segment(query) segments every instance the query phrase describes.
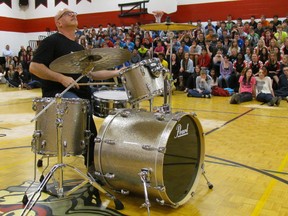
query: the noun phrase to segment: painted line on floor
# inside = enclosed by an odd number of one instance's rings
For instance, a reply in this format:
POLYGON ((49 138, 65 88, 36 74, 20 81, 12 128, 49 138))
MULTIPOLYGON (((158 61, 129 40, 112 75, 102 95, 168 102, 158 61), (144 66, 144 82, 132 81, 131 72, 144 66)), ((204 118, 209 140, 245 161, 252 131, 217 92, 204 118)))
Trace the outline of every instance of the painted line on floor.
MULTIPOLYGON (((211 158, 216 159, 222 161, 227 162, 243 167, 254 171, 270 177, 283 183, 288 185, 288 180, 281 178, 275 175, 269 173, 265 171, 243 164, 233 161, 229 160, 214 156, 208 155, 205 156, 211 158)), ((282 167, 277 170, 279 171, 279 169, 282 171, 288 160, 288 154, 287 154, 280 167, 282 167)))
POLYGON ((203 134, 207 135, 223 127, 232 122, 245 115, 249 113, 255 109, 253 108, 239 115, 234 118, 231 119, 220 126, 213 129, 203 134))
POLYGON ((0 151, 5 150, 10 150, 22 148, 31 148, 31 146, 18 146, 16 147, 2 148, 0 148, 0 151))
MULTIPOLYGON (((240 166, 240 165, 228 163, 218 162, 217 161, 205 160, 205 162, 215 164, 234 167, 240 168, 244 168, 240 166)), ((288 177, 288 172, 278 171, 273 170, 261 169, 261 171, 269 173, 273 173, 283 175, 287 175, 288 177)))
MULTIPOLYGON (((258 216, 265 205, 272 192, 273 189, 276 183, 276 179, 272 179, 261 197, 258 201, 251 215, 252 216, 258 216)), ((278 169, 279 172, 283 171, 285 167, 288 162, 288 154, 286 154, 286 155, 282 161, 278 169)))

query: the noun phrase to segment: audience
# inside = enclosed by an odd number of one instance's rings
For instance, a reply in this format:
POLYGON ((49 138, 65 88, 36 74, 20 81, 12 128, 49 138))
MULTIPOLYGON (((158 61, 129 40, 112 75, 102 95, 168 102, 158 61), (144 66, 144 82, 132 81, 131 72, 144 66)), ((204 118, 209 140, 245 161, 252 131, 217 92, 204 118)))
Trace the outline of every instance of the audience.
MULTIPOLYGON (((212 79, 213 86, 232 88, 237 93, 239 89, 239 94, 234 94, 231 100, 232 103, 240 103, 244 101, 252 100, 252 93, 249 88, 249 94, 246 95, 247 85, 256 85, 256 99, 264 102, 259 95, 261 92, 259 86, 254 81, 256 76, 258 81, 263 79, 263 71, 261 70, 264 65, 267 70, 267 76, 264 76, 266 80, 271 79, 272 88, 271 95, 277 95, 283 98, 288 96, 285 83, 285 79, 288 62, 288 31, 287 20, 280 21, 276 14, 271 21, 267 20, 265 14, 258 18, 252 15, 249 20, 243 20, 240 16, 233 21, 232 15, 228 14, 226 20, 218 21, 213 24, 212 20, 208 20, 205 26, 199 19, 197 22, 197 28, 189 31, 182 31, 174 32, 175 34, 171 40, 166 31, 144 31, 140 29, 139 23, 133 24, 129 27, 122 26, 118 27, 110 23, 106 25, 98 24, 98 29, 85 27, 81 30, 78 29, 75 35, 78 41, 85 49, 109 47, 112 48, 127 49, 133 54, 129 64, 136 64, 144 60, 154 57, 159 58, 164 66, 170 68, 176 86, 178 90, 186 92, 189 90, 189 95, 205 97, 211 93, 211 83, 209 88, 204 90, 202 83, 205 79, 207 84, 210 79, 212 79), (258 72, 261 71, 261 79, 258 72), (213 80, 209 74, 213 75, 213 80), (199 83, 197 88, 197 84, 196 79, 199 83)), ((6 45, 2 52, 5 62, 2 66, 3 70, 1 77, 3 83, 7 81, 10 86, 17 86, 19 80, 14 83, 19 69, 15 70, 20 64, 26 74, 30 77, 29 66, 34 50, 29 46, 25 47, 21 46, 17 56, 13 55, 9 45, 6 45)), ((19 84, 23 87, 32 82, 31 88, 37 87, 40 83, 34 78, 24 82, 22 80, 19 84)), ((28 85, 27 89, 31 89, 28 85)), ((277 100, 274 104, 278 104, 277 100)), ((272 101, 269 105, 273 105, 272 101)))

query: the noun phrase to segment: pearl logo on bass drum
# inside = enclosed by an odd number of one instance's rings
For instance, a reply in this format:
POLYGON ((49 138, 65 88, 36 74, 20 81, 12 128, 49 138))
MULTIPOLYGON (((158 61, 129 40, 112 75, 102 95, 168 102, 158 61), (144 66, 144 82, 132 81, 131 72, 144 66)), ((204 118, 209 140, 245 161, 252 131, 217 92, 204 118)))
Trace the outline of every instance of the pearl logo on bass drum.
POLYGON ((176 138, 174 139, 178 138, 188 135, 188 131, 189 125, 188 122, 186 128, 182 129, 182 125, 180 124, 179 124, 175 127, 176 131, 176 134, 174 138, 176 138))

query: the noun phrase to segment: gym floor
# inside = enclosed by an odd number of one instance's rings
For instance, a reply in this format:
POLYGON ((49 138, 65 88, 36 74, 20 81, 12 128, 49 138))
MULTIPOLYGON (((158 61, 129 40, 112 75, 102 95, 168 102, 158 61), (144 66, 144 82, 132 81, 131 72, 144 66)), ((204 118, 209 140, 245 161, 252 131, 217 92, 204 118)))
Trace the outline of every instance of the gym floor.
MULTIPOLYGON (((183 176, 175 176, 174 184, 181 186, 182 182, 181 178, 188 179, 193 175, 198 180, 184 190, 186 192, 193 188, 193 197, 185 196, 179 200, 181 205, 177 208, 161 205, 155 201, 156 195, 148 192, 148 198, 151 204, 149 215, 193 215, 234 216, 239 215, 288 216, 288 145, 287 139, 288 117, 288 103, 283 100, 279 107, 270 107, 255 101, 234 105, 229 104, 230 97, 195 98, 187 97, 183 92, 175 91, 171 98, 171 106, 172 114, 182 111, 188 114, 193 113, 191 121, 200 122, 200 126, 196 124, 200 133, 204 135, 205 143, 191 143, 191 148, 198 146, 203 156, 203 162, 205 175, 214 188, 209 188, 201 169, 194 173, 175 171, 183 176)), ((96 183, 96 188, 106 190, 112 193, 124 206, 124 210, 117 210, 111 198, 105 196, 100 190, 101 206, 90 184, 86 184, 70 195, 59 198, 44 192, 36 194, 42 172, 44 176, 60 158, 50 156, 49 161, 44 157, 42 167, 38 167, 41 155, 32 151, 31 146, 32 136, 35 129, 35 122, 30 121, 35 117, 35 113, 32 109, 32 100, 41 96, 41 89, 21 90, 17 88, 10 88, 1 83, 0 88, 0 186, 0 215, 20 215, 24 207, 22 203, 26 189, 28 197, 41 195, 28 215, 63 215, 67 214, 82 215, 148 215, 148 207, 139 208, 145 201, 144 189, 140 194, 136 189, 134 194, 132 183, 140 181, 134 188, 144 188, 138 173, 133 173, 135 168, 143 168, 146 164, 155 163, 159 167, 163 166, 160 160, 155 160, 156 154, 150 151, 140 158, 134 157, 133 152, 129 149, 114 158, 118 160, 116 167, 122 170, 121 181, 130 188, 130 195, 114 193, 113 189, 96 183), (123 162, 125 158, 136 162, 128 166, 123 162), (30 184, 31 188, 27 189, 30 184)), ((79 175, 71 169, 63 169, 63 190, 79 184, 79 175)), ((82 173, 86 172, 82 155, 63 157, 63 163, 75 168, 82 173)), ((163 106, 164 97, 158 96, 153 99, 153 107, 163 106)), ((121 133, 128 142, 136 131, 131 127, 130 131, 121 133)), ((99 132, 105 119, 93 116, 99 132)), ((154 173, 152 168, 151 177, 151 185, 154 177, 161 178, 164 173, 154 173)), ((140 107, 149 111, 149 101, 142 101, 140 107)), ((152 131, 152 139, 164 135, 156 131, 152 131)), ((54 188, 53 180, 50 180, 46 187, 54 188)), ((171 189, 167 183, 166 191, 177 191, 177 187, 171 189)), ((111 144, 111 161, 115 154, 111 144)), ((50 124, 51 117, 47 115, 47 124, 50 124)), ((56 172, 54 180, 57 184, 58 176, 56 172)), ((164 131, 169 134, 169 126, 164 131)), ((136 121, 145 121, 136 117, 136 121)), ((77 128, 71 120, 71 126, 77 128)), ((116 125, 121 131, 122 125, 116 125)), ((108 159, 106 164, 112 164, 108 159)), ((183 146, 179 142, 179 149, 183 146)), ((56 149, 56 146, 50 147, 56 149)), ((109 159, 109 150, 107 154, 109 159)))

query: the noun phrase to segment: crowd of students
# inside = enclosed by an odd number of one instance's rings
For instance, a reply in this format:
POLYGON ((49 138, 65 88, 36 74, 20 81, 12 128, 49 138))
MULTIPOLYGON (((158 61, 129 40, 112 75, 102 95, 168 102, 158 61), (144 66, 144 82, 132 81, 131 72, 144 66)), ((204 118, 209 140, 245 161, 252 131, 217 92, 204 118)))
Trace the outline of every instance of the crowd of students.
MULTIPOLYGON (((255 98, 262 102, 266 102, 270 105, 279 105, 281 99, 288 97, 288 86, 287 82, 288 74, 284 71, 288 70, 288 21, 287 17, 280 21, 276 14, 269 22, 263 14, 257 22, 257 18, 251 15, 250 20, 244 21, 238 17, 234 22, 229 14, 226 20, 214 22, 210 20, 204 23, 199 20, 193 29, 186 31, 179 31, 171 33, 164 31, 145 31, 140 28, 140 23, 133 24, 128 28, 124 26, 118 27, 108 23, 105 29, 102 24, 95 28, 84 28, 75 32, 75 38, 85 49, 100 48, 119 48, 128 49, 132 54, 130 61, 125 63, 125 67, 154 57, 158 58, 162 65, 171 70, 172 75, 171 79, 176 80, 175 85, 177 89, 186 93, 190 97, 201 97, 208 98, 221 92, 227 92, 232 95, 230 103, 237 104, 255 98), (268 93, 272 95, 264 99, 263 93, 268 93)), ((27 49, 21 48, 18 55, 6 61, 5 77, 12 86, 22 85, 31 82, 28 86, 32 88, 39 86, 39 82, 21 75, 14 76, 12 65, 21 64, 25 73, 29 74, 29 62, 33 56, 33 52, 28 45, 27 49), (16 83, 9 80, 18 79, 16 83)), ((6 54, 9 53, 6 48, 6 54)))

